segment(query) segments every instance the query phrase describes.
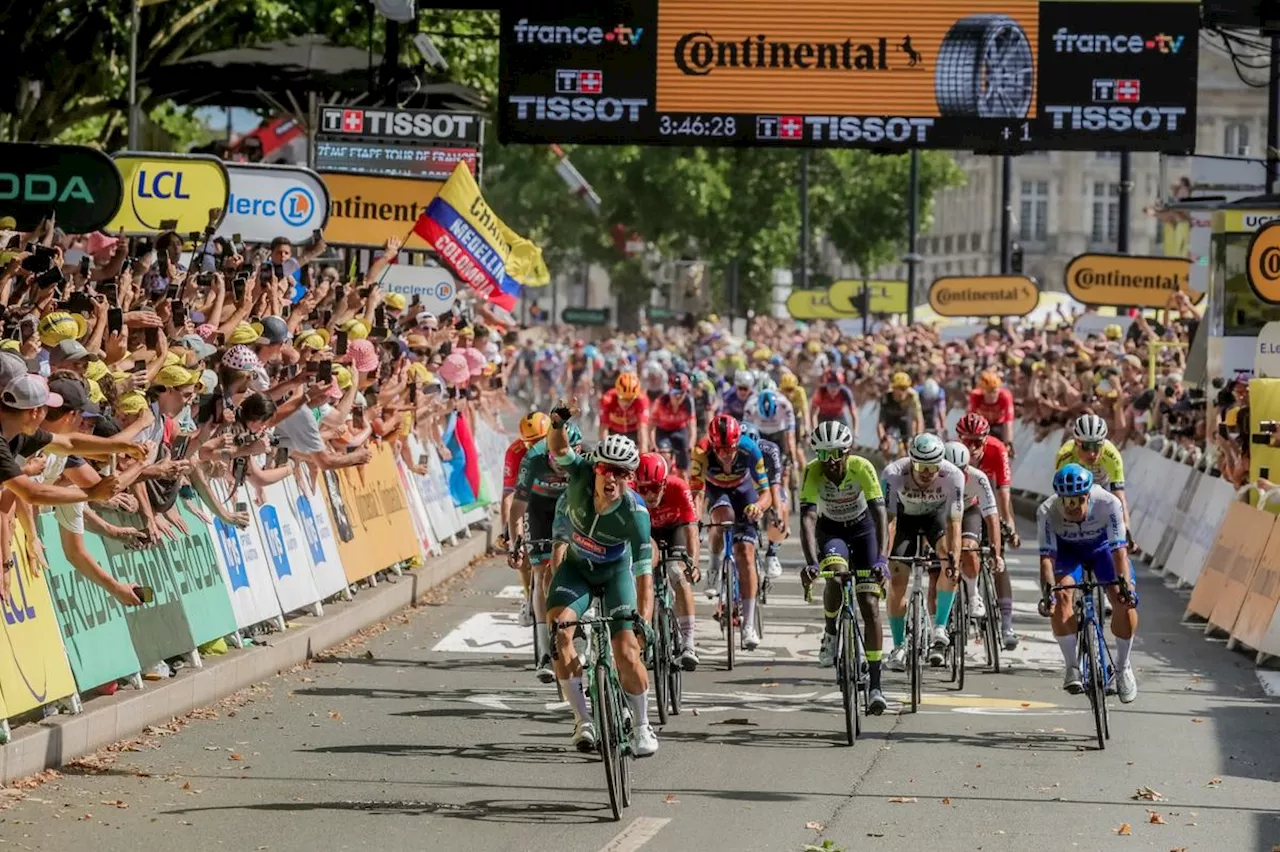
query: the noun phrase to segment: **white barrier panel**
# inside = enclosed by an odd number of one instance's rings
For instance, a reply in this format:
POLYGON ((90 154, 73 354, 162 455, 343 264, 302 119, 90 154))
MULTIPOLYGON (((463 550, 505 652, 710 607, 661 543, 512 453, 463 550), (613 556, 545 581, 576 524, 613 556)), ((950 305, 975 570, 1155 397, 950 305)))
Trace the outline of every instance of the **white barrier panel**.
POLYGON ((1155 492, 1160 487, 1158 479, 1160 471, 1157 464, 1158 455, 1143 447, 1135 447, 1127 448, 1122 454, 1126 478, 1126 498, 1130 515, 1130 532, 1136 541, 1142 541, 1142 535, 1139 531, 1148 523, 1155 497, 1155 492))
POLYGON ((1194 585, 1208 558, 1219 530, 1235 494, 1232 485, 1221 478, 1202 475, 1187 514, 1187 522, 1182 525, 1165 566, 1168 571, 1185 583, 1194 585))
POLYGON ((291 509, 288 494, 283 481, 264 488, 265 503, 256 506, 255 520, 271 561, 272 579, 281 609, 287 613, 311 607, 321 599, 315 580, 308 539, 295 511, 291 509))
POLYGON ((465 526, 450 496, 442 462, 434 445, 428 444, 424 446, 416 435, 411 435, 409 439, 411 453, 415 458, 424 453, 427 457, 427 474, 423 476, 414 475, 413 479, 424 502, 429 521, 437 539, 441 540, 454 538, 465 526))
POLYGON ((1055 458, 1062 442, 1063 434, 1061 430, 1057 430, 1046 437, 1043 441, 1032 444, 1020 458, 1014 470, 1013 487, 1040 496, 1046 496, 1051 492, 1055 458))
POLYGON ((948 435, 955 435, 956 431, 956 426, 958 422, 965 413, 964 409, 954 408, 947 411, 944 421, 948 435))
POLYGON ((439 554, 441 550, 436 534, 432 530, 426 511, 424 502, 418 489, 413 470, 407 466, 401 457, 396 458, 396 468, 412 519, 421 552, 424 557, 439 554))
POLYGON ((1151 561, 1153 567, 1165 569, 1180 531, 1187 522, 1189 510, 1200 480, 1203 474, 1192 467, 1175 462, 1182 470, 1171 473, 1170 490, 1176 494, 1176 499, 1170 511, 1170 517, 1163 536, 1151 561))
MULTIPOLYGON (((216 544, 216 560, 227 584, 237 628, 244 629, 259 623, 279 618, 282 612, 271 581, 271 569, 264 544, 254 523, 242 530, 215 518, 207 525, 211 538, 216 544)), ((213 496, 224 504, 230 503, 228 489, 221 481, 210 481, 213 496)), ((251 515, 254 509, 250 502, 249 506, 251 515)))
POLYGON ((348 585, 344 568, 341 562, 336 538, 323 496, 316 492, 309 465, 295 466, 295 476, 284 481, 286 495, 306 538, 313 568, 313 580, 319 596, 323 599, 345 590, 348 585))
POLYGON ((1166 530, 1173 519, 1175 509, 1190 469, 1149 450, 1141 462, 1143 466, 1149 466, 1152 486, 1143 497, 1148 509, 1148 515, 1134 533, 1135 540, 1144 551, 1154 554, 1162 541, 1166 530))
POLYGON ((859 410, 858 430, 855 439, 857 445, 868 448, 877 448, 879 444, 877 428, 879 419, 879 404, 873 401, 865 403, 859 410))

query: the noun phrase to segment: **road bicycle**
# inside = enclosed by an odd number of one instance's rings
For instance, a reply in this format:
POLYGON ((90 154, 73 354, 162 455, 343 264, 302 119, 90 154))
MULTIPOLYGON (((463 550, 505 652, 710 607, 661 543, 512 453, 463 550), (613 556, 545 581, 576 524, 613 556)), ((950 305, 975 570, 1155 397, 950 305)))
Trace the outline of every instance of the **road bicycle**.
POLYGON ((818 579, 835 579, 841 584, 842 602, 836 618, 837 631, 834 662, 838 686, 841 691, 848 745, 852 746, 861 731, 862 720, 869 702, 870 680, 863 641, 863 631, 856 599, 856 592, 874 591, 878 596, 884 592, 878 583, 856 583, 855 571, 823 571, 818 573, 818 579))
POLYGON ((655 692, 660 724, 665 725, 669 715, 679 715, 682 701, 682 679, 683 671, 680 660, 685 648, 674 605, 674 594, 670 571, 688 571, 692 564, 686 549, 678 545, 669 545, 660 538, 657 542, 659 553, 658 569, 654 575, 654 587, 655 605, 653 631, 655 639, 651 647, 655 692))
POLYGON ((894 557, 895 561, 909 566, 912 573, 909 590, 906 629, 907 664, 909 672, 909 708, 911 713, 917 713, 922 699, 923 669, 930 645, 929 615, 926 600, 927 572, 940 565, 940 561, 921 535, 917 541, 916 551, 918 555, 906 557, 894 557))
MULTIPOLYGON (((736 646, 735 639, 735 626, 737 626, 737 639, 741 640, 739 579, 737 573, 737 564, 733 552, 733 529, 738 524, 735 520, 700 524, 700 528, 723 531, 724 554, 719 582, 719 608, 716 617, 721 626, 722 636, 726 644, 727 670, 732 671, 734 666, 736 646)), ((758 634, 763 630, 763 618, 757 598, 756 614, 754 619, 758 634)), ((758 564, 753 566, 759 575, 760 569, 758 564)), ((760 548, 756 547, 757 560, 760 548)))
MULTIPOLYGON (((596 747, 604 765, 611 810, 615 821, 620 820, 623 810, 631 804, 632 790, 629 763, 636 758, 631 745, 632 721, 613 657, 609 625, 616 621, 631 621, 637 636, 645 646, 652 644, 652 633, 636 611, 609 616, 586 617, 574 622, 555 622, 554 631, 581 627, 589 632, 582 664, 596 737, 596 747)), ((590 612, 605 613, 600 587, 592 587, 590 612)))
MULTIPOLYGON (((552 539, 540 539, 526 540, 522 538, 517 538, 514 545, 514 549, 521 553, 522 560, 531 567, 531 555, 536 549, 549 553, 554 543, 552 539)), ((545 595, 546 590, 538 589, 537 574, 531 570, 531 578, 529 596, 531 613, 534 614, 534 623, 531 629, 533 637, 533 648, 532 652, 535 669, 540 662, 537 637, 538 629, 536 610, 533 603, 536 595, 545 595)), ((545 649, 548 654, 553 649, 545 649)))
POLYGON ((1001 671, 1000 651, 1002 642, 999 603, 994 580, 995 564, 994 551, 988 546, 982 546, 979 552, 980 570, 977 582, 978 593, 982 598, 986 614, 984 618, 974 620, 975 635, 978 641, 984 645, 987 667, 997 674, 1001 671))
MULTIPOLYGON (((1106 587, 1116 585, 1124 595, 1127 584, 1122 581, 1097 582, 1091 568, 1083 566, 1083 581, 1073 585, 1053 585, 1049 592, 1073 591, 1074 595, 1074 610, 1077 622, 1077 643, 1078 663, 1083 689, 1089 700, 1094 718, 1098 748, 1105 749, 1106 740, 1110 738, 1109 713, 1106 700, 1116 673, 1107 643, 1100 615, 1106 587)), ((1046 599, 1040 602, 1041 614, 1047 616, 1050 604, 1046 599)))
POLYGON ((956 689, 963 692, 966 672, 966 649, 971 623, 972 604, 970 600, 968 586, 957 574, 957 581, 951 610, 948 617, 947 628, 949 643, 944 659, 944 664, 950 668, 949 681, 956 684, 956 689))

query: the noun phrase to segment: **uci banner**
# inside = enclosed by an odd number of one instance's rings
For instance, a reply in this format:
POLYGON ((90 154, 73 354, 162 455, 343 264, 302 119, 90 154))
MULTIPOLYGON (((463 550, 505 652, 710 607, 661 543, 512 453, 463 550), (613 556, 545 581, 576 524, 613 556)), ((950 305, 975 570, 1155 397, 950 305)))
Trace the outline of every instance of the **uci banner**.
POLYGON ((482 197, 478 186, 466 165, 459 162, 448 180, 415 224, 414 232, 428 242, 449 267, 478 293, 506 310, 512 310, 524 284, 539 286, 550 279, 539 248, 529 240, 517 234, 502 221, 482 197))

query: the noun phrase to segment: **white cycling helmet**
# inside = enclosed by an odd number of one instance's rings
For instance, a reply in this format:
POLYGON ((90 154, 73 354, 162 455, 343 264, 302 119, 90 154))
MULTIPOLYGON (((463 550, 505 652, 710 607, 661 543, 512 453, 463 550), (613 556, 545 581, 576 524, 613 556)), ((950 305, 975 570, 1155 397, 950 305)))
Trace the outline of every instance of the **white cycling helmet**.
POLYGON ((937 436, 931 433, 926 432, 913 437, 909 447, 909 456, 914 463, 938 465, 944 460, 945 454, 943 443, 937 436))
POLYGON ((593 461, 614 465, 633 472, 638 468, 640 461, 640 454, 634 441, 626 436, 617 434, 610 434, 598 444, 593 454, 593 461))
POLYGON ((733 385, 737 388, 744 388, 751 389, 754 385, 754 377, 751 371, 744 369, 740 369, 735 372, 733 380, 733 385))
POLYGON ((947 461, 962 469, 962 470, 968 466, 970 461, 970 452, 964 444, 956 441, 946 442, 944 449, 944 456, 947 461))
POLYGON ((819 424, 817 428, 811 433, 809 441, 811 447, 815 450, 849 450, 853 444, 854 437, 850 428, 841 421, 826 421, 819 424))
POLYGON ((755 393, 763 393, 767 391, 772 391, 776 392, 779 389, 775 380, 767 374, 761 373, 756 383, 755 388, 755 393))
POLYGON ((1085 442, 1099 442, 1107 439, 1108 429, 1105 420, 1097 415, 1085 414, 1075 419, 1073 427, 1073 435, 1075 440, 1085 442))

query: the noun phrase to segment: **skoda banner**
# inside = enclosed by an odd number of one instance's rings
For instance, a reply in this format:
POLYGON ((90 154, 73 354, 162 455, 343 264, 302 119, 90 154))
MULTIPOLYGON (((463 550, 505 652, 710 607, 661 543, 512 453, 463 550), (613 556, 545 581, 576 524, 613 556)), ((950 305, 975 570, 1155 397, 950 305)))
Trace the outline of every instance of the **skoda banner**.
POLYGON ((31 231, 52 211, 60 228, 68 233, 84 233, 101 229, 115 216, 121 205, 123 190, 120 174, 110 157, 98 150, 81 146, 35 144, 31 143, 0 143, 0 216, 15 217, 17 230, 31 231))
POLYGON ((230 181, 230 191, 224 218, 216 234, 230 238, 238 233, 244 242, 268 243, 277 237, 283 237, 296 244, 310 242, 314 230, 323 228, 329 209, 328 191, 318 174, 306 168, 283 165, 262 165, 227 163, 226 168, 230 181))
POLYGON ((228 174, 222 161, 213 156, 123 152, 114 157, 124 184, 124 204, 107 229, 113 231, 123 228, 128 235, 148 235, 170 229, 182 234, 204 231, 210 224, 218 225, 227 206, 229 190, 228 174), (162 226, 171 222, 169 229, 162 226))

